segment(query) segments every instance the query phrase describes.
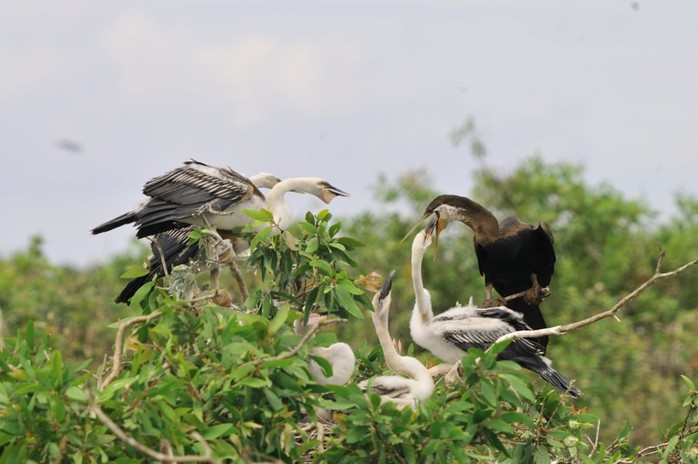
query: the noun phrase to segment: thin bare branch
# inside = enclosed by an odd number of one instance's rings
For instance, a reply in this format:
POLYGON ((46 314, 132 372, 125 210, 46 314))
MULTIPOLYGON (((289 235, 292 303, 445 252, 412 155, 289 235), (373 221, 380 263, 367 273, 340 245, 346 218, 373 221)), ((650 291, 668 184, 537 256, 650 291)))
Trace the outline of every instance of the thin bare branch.
POLYGON ((158 255, 161 261, 161 264, 163 269, 163 273, 165 277, 169 276, 169 272, 166 260, 163 249, 162 248, 159 241, 159 236, 155 236, 153 240, 152 240, 158 252, 158 255))
POLYGON ((305 333, 297 345, 289 351, 274 356, 262 358, 251 361, 252 366, 257 366, 267 362, 276 361, 290 358, 297 355, 300 351, 314 336, 321 326, 347 321, 344 319, 327 319, 321 321, 317 324, 313 324, 305 333))
POLYGON ((658 280, 674 276, 697 264, 698 264, 698 258, 687 263, 672 271, 666 272, 661 272, 661 267, 665 252, 661 250, 657 263, 654 275, 638 287, 615 304, 610 310, 596 314, 590 317, 580 321, 537 330, 530 330, 518 331, 507 334, 499 338, 496 342, 525 338, 534 338, 552 335, 563 335, 567 333, 592 324, 606 318, 615 317, 617 312, 658 280))
POLYGON ((243 302, 249 298, 249 293, 241 271, 236 261, 236 257, 233 257, 232 261, 229 263, 229 267, 234 278, 240 290, 243 302))
POLYGON ((135 324, 148 322, 161 316, 163 312, 157 311, 147 315, 134 317, 130 319, 126 320, 119 324, 115 340, 114 348, 114 352, 112 356, 112 365, 110 373, 98 383, 98 389, 102 390, 117 377, 122 367, 121 358, 123 349, 124 335, 125 330, 135 324))
POLYGON ((155 460, 162 462, 180 463, 181 462, 206 462, 214 464, 220 464, 221 461, 212 457, 211 449, 201 435, 196 432, 192 432, 192 437, 197 440, 204 450, 205 454, 200 456, 196 455, 173 456, 171 450, 164 453, 154 450, 141 443, 129 435, 114 422, 111 419, 101 408, 91 390, 86 387, 85 392, 89 402, 90 411, 118 438, 141 453, 155 460))

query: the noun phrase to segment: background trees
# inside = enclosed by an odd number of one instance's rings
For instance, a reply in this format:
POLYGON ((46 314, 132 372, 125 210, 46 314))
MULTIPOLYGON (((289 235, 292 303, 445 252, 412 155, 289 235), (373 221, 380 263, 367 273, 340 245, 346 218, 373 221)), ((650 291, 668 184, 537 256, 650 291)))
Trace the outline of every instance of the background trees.
MULTIPOLYGON (((138 328, 127 340, 128 362, 114 381, 97 395, 100 406, 131 436, 156 449, 159 436, 167 439, 175 454, 205 454, 207 447, 220 456, 246 460, 314 458, 318 461, 357 458, 410 462, 414 456, 457 459, 550 458, 605 460, 631 456, 642 446, 666 442, 661 452, 673 457, 670 436, 687 457, 693 450, 693 385, 680 377, 696 378, 698 342, 693 334, 698 326, 696 288, 698 273, 693 269, 652 287, 620 312, 620 321, 606 320, 551 341, 549 352, 560 371, 575 379, 586 395, 572 404, 511 364, 496 364, 491 354, 466 368, 466 384, 450 389, 439 387, 434 397, 415 413, 377 406, 352 387, 333 389, 335 403, 317 397, 326 388, 315 385, 306 373, 307 346, 300 346, 298 356, 282 357, 300 343, 289 326, 301 311, 321 306, 351 319, 335 331, 358 352, 360 376, 374 375, 383 368, 370 320, 355 317, 366 310, 367 275, 396 269, 391 316, 392 335, 429 364, 434 359, 409 344, 408 318, 413 304, 409 265, 410 240, 400 241, 437 191, 426 171, 415 171, 379 181, 375 194, 377 207, 337 223, 328 215, 309 216, 290 236, 258 236, 250 262, 259 272, 248 279, 254 293, 247 306, 260 314, 240 314, 213 305, 201 306, 178 301, 159 291, 130 307, 110 303, 124 282, 116 278, 129 265, 140 262, 147 252, 140 247, 93 269, 69 269, 46 262, 37 237, 24 252, 0 259, 0 301, 7 340, 0 362, 0 447, 36 460, 83 456, 84 461, 123 458, 125 463, 142 459, 91 414, 84 387, 94 388, 114 338, 114 320, 160 310, 164 315, 138 328), (315 404, 336 408, 337 426, 321 444, 301 423, 301 410, 312 411, 315 404), (602 446, 587 443, 586 436, 594 438, 598 417, 602 446), (198 432, 206 447, 191 433, 198 432)), ((653 274, 659 246, 667 251, 667 270, 695 258, 698 242, 698 197, 677 194, 677 213, 659 215, 641 201, 628 199, 609 185, 588 185, 580 167, 566 163, 548 164, 533 156, 509 172, 499 173, 483 164, 473 175, 475 188, 466 193, 502 217, 512 213, 529 222, 547 221, 553 229, 558 259, 551 295, 541 306, 549 324, 570 323, 606 309, 653 274)), ((484 295, 468 228, 454 225, 443 234, 436 259, 425 259, 425 281, 437 310, 484 295)), ((334 338, 335 327, 324 331, 310 343, 327 344, 334 338)))

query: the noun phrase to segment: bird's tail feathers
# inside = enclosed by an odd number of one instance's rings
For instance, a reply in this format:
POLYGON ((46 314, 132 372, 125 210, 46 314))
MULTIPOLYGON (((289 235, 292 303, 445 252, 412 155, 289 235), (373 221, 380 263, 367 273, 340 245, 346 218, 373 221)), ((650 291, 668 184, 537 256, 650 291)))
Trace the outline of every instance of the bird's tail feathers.
POLYGON ((153 275, 154 274, 150 273, 143 276, 135 278, 128 283, 117 297, 116 296, 115 303, 128 303, 138 289, 148 282, 153 279, 153 275))
POLYGON ((137 211, 129 211, 92 229, 92 234, 95 235, 112 230, 123 225, 135 222, 137 219, 137 211))
POLYGON ((575 398, 579 398, 582 394, 581 390, 572 384, 571 381, 551 367, 547 365, 545 366, 534 369, 541 377, 554 387, 561 391, 566 393, 575 398))

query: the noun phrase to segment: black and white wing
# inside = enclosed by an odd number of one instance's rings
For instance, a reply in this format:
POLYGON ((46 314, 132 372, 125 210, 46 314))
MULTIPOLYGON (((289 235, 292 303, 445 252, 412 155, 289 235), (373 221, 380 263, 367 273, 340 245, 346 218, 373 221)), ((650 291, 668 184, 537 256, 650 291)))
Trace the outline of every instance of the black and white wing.
POLYGON ((144 237, 182 226, 183 221, 210 211, 222 212, 234 205, 245 202, 255 195, 263 199, 263 195, 249 179, 229 168, 217 168, 192 160, 184 163, 184 166, 152 179, 145 184, 142 192, 151 199, 138 214, 138 237, 144 237))

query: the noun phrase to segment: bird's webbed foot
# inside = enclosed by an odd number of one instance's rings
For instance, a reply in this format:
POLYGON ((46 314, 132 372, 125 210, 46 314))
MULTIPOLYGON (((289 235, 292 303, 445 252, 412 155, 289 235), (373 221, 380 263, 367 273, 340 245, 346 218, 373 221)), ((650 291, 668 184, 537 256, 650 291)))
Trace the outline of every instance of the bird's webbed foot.
POLYGON ((548 297, 551 293, 549 287, 541 287, 538 281, 537 276, 534 272, 531 276, 532 285, 529 289, 524 292, 524 300, 527 304, 532 305, 537 305, 541 303, 544 298, 548 297))
POLYGON ((500 298, 488 298, 482 303, 481 307, 484 308, 489 308, 493 307, 506 306, 506 304, 504 300, 500 298))

